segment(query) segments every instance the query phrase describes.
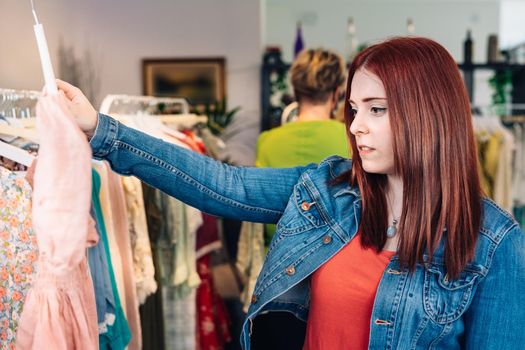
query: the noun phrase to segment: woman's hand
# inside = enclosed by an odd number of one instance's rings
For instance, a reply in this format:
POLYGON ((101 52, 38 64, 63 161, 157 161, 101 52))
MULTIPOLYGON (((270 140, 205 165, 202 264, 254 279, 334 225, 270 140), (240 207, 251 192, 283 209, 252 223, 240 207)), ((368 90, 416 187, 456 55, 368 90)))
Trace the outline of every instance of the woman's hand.
POLYGON ((83 132, 89 137, 93 136, 93 134, 96 128, 98 120, 98 114, 87 98, 85 96, 80 89, 64 81, 57 79, 56 81, 58 89, 62 91, 69 102, 69 109, 73 114, 78 125, 83 132))

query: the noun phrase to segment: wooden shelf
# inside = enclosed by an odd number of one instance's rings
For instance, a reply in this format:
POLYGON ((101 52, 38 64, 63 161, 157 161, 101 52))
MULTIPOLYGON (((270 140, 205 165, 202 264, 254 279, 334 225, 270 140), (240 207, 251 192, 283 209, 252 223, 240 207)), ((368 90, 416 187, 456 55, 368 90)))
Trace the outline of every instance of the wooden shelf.
POLYGON ((506 69, 517 70, 525 69, 525 65, 523 64, 513 64, 505 63, 501 62, 503 63, 488 63, 482 64, 476 63, 468 64, 462 63, 458 63, 459 68, 463 70, 476 70, 480 69, 491 70, 502 70, 506 69))

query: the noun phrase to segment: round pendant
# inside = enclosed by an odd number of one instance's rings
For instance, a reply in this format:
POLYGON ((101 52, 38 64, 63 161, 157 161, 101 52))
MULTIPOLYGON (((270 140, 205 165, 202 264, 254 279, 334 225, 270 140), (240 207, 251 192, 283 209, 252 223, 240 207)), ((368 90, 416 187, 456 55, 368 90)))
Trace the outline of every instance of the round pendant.
POLYGON ((386 234, 388 238, 391 238, 395 236, 397 232, 397 227, 394 225, 388 226, 386 234))

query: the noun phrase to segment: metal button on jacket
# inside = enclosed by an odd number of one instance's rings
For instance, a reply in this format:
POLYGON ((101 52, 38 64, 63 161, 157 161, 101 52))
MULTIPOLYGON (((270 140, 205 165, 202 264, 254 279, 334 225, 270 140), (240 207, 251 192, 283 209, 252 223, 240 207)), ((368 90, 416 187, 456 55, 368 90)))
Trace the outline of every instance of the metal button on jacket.
POLYGON ((251 302, 253 304, 255 304, 257 301, 257 297, 254 295, 252 295, 251 302))
POLYGON ((301 207, 302 210, 304 211, 308 211, 310 208, 314 203, 309 203, 305 201, 306 202, 302 202, 301 207))
POLYGON ((296 271, 294 266, 290 266, 288 267, 287 267, 285 271, 287 275, 292 276, 290 275, 294 275, 296 271))
POLYGON ((332 240, 331 236, 327 235, 325 235, 322 240, 324 244, 327 244, 331 242, 332 240))

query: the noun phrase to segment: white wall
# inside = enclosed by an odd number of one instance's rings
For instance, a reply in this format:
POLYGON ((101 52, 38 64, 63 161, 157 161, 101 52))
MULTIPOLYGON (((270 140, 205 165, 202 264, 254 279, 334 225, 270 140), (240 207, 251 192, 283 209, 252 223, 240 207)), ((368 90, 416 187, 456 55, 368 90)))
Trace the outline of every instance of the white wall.
MULTIPOLYGON (((323 1, 313 0, 266 0, 265 37, 265 44, 282 46, 284 60, 288 61, 292 60, 296 21, 303 21, 303 38, 306 46, 311 47, 321 46, 333 49, 344 55, 345 38, 347 18, 353 16, 356 26, 359 42, 373 42, 391 36, 407 34, 406 27, 407 18, 412 18, 415 25, 415 34, 432 38, 444 45, 458 62, 463 60, 462 47, 467 28, 472 30, 475 50, 474 62, 486 62, 486 43, 488 35, 499 32, 499 22, 500 0, 327 0, 323 1)), ((489 102, 490 98, 490 89, 484 84, 491 72, 483 72, 476 77, 476 86, 475 101, 489 102)))
POLYGON ((517 46, 516 45, 525 43, 525 27, 523 24, 525 13, 525 1, 521 0, 502 0, 501 4, 500 19, 500 45, 505 48, 517 46))
MULTIPOLYGON (((57 51, 60 37, 66 45, 74 45, 79 55, 88 48, 97 59, 101 80, 100 98, 109 93, 142 94, 141 58, 225 56, 227 61, 227 79, 229 107, 241 105, 244 113, 258 113, 260 106, 259 68, 261 57, 260 26, 260 5, 258 0, 194 0, 190 1, 156 0, 113 0, 109 1, 95 0, 84 1, 76 0, 36 0, 37 13, 45 28, 56 71, 57 51)), ((41 89, 43 82, 32 26, 33 22, 29 0, 1 0, 0 8, 0 87, 22 89, 41 89)))
POLYGON ((406 22, 409 17, 414 20, 417 35, 433 38, 445 46, 458 61, 462 60, 462 44, 467 28, 472 28, 475 44, 475 61, 484 62, 486 57, 486 42, 488 34, 499 32, 499 1, 495 0, 328 0, 324 1, 310 0, 266 0, 267 13, 265 26, 267 44, 277 44, 282 47, 285 59, 290 60, 293 52, 293 45, 296 21, 303 21, 303 38, 307 46, 323 46, 335 49, 343 54, 347 18, 353 16, 360 42, 371 42, 395 35, 406 35, 406 22))

